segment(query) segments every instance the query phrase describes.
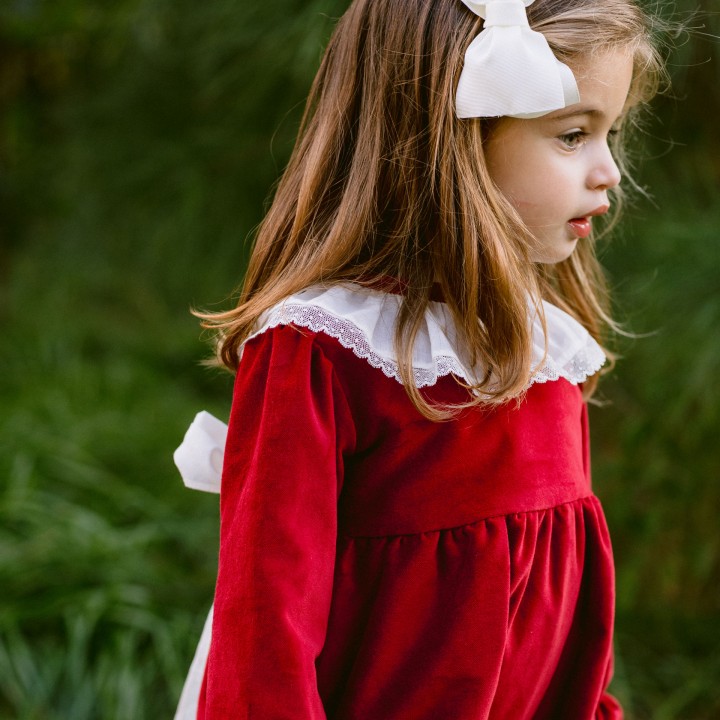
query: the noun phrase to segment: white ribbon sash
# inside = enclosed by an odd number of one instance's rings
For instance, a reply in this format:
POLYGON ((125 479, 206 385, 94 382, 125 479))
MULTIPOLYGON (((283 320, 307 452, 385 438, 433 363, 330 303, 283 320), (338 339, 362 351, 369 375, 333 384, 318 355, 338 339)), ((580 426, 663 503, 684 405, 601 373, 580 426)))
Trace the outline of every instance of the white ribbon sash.
MULTIPOLYGON (((197 490, 214 493, 220 493, 223 458, 227 432, 227 425, 206 411, 201 411, 197 415, 186 432, 183 441, 174 453, 173 458, 186 487, 197 490)), ((180 697, 174 720, 196 720, 199 697, 210 647, 213 611, 211 607, 180 697)))

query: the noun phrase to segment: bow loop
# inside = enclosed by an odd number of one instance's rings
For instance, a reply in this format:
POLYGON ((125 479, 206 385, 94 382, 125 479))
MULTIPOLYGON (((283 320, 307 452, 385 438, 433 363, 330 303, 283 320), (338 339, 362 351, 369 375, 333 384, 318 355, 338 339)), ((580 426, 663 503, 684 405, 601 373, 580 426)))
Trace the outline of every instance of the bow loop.
POLYGON ((456 100, 456 113, 459 118, 508 116, 522 118, 537 117, 578 102, 579 95, 573 72, 555 57, 544 36, 529 27, 525 8, 535 0, 490 0, 484 3, 462 0, 467 7, 485 20, 482 32, 475 38, 466 51, 465 62, 458 85, 456 100))
POLYGON ((173 457, 184 483, 189 488, 219 494, 220 489, 223 460, 227 431, 227 425, 206 411, 201 411, 196 416, 187 431, 181 444, 175 451, 173 457))

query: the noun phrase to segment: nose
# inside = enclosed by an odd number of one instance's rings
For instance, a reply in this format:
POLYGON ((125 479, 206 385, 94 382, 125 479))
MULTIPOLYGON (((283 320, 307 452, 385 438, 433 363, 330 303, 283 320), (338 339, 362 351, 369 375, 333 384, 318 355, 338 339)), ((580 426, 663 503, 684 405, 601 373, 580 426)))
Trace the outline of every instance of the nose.
POLYGON ((608 145, 604 143, 589 173, 587 180, 589 188, 595 190, 607 190, 615 187, 620 184, 621 178, 621 172, 616 162, 608 145))

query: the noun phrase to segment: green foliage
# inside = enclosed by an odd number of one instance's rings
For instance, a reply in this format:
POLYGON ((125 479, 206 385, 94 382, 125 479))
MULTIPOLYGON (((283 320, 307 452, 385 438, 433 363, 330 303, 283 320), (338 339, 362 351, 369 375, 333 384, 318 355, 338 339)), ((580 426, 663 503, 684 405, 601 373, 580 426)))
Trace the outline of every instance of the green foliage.
POLYGON ((617 572, 617 642, 623 668, 625 703, 635 718, 706 719, 720 713, 720 694, 712 680, 720 662, 718 626, 720 599, 716 590, 720 571, 720 550, 715 509, 720 502, 720 461, 715 444, 720 422, 720 391, 715 380, 720 369, 720 339, 715 329, 720 322, 716 275, 720 254, 716 231, 720 202, 707 206, 683 194, 680 198, 660 200, 657 208, 646 202, 633 213, 634 221, 625 224, 624 238, 607 252, 606 261, 617 281, 617 293, 630 329, 646 335, 622 343, 623 357, 616 372, 602 387, 609 405, 592 409, 594 485, 604 504, 613 539, 617 572))
MULTIPOLYGON (((167 717, 172 711, 211 597, 217 544, 217 499, 184 491, 170 457, 194 413, 202 408, 227 416, 231 378, 199 367, 206 351, 187 306, 222 302, 243 274, 248 237, 262 215, 264 199, 288 157, 308 86, 330 28, 347 3, 340 0, 268 0, 258 3, 145 0, 13 0, 0 6, 0 404, 0 716, 32 720, 167 717)), ((707 718, 719 715, 717 618, 720 551, 713 508, 718 507, 718 376, 720 304, 716 290, 719 151, 715 120, 720 113, 714 65, 702 63, 714 46, 699 34, 673 55, 677 100, 660 102, 661 121, 651 127, 644 181, 657 193, 657 207, 643 200, 605 258, 632 331, 654 333, 622 346, 626 357, 603 390, 613 404, 593 411, 596 491, 603 497, 612 531, 618 567, 618 690, 634 718, 707 718)), ((693 23, 717 34, 717 15, 693 23)))

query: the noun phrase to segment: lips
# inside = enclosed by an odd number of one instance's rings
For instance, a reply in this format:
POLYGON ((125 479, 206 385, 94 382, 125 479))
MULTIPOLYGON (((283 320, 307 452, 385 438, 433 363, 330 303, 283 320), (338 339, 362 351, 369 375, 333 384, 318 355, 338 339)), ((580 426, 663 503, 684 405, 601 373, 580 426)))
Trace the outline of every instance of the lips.
POLYGON ((589 218, 574 218, 569 221, 568 224, 572 229, 574 233, 577 237, 582 239, 588 237, 590 234, 593 227, 589 218))
POLYGON ((609 209, 609 205, 601 205, 590 212, 585 216, 574 218, 568 221, 568 224, 576 236, 581 239, 587 238, 590 234, 592 230, 592 225, 591 218, 597 216, 605 214, 609 209))

